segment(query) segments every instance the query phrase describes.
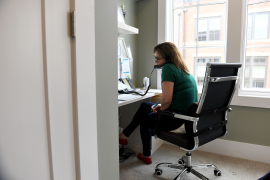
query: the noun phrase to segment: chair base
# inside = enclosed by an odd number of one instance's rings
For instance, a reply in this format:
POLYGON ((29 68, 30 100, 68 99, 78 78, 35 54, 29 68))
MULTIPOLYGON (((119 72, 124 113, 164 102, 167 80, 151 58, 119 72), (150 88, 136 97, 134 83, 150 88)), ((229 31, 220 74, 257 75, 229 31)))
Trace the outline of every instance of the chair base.
POLYGON ((191 173, 199 178, 203 180, 209 180, 209 179, 194 169, 204 168, 208 168, 210 167, 214 168, 214 174, 217 176, 221 176, 221 171, 217 169, 217 168, 215 165, 211 164, 201 164, 192 166, 191 163, 191 153, 189 152, 187 152, 186 156, 183 156, 180 160, 179 158, 178 164, 166 163, 161 163, 156 166, 155 171, 157 175, 161 175, 162 173, 162 169, 159 168, 162 167, 168 167, 183 170, 173 179, 176 180, 180 180, 182 175, 185 173, 191 173))

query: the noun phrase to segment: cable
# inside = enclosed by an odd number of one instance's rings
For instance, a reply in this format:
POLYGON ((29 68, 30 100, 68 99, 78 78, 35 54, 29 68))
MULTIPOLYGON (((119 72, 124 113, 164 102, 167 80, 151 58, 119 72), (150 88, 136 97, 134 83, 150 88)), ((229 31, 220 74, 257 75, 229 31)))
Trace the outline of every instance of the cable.
POLYGON ((127 159, 132 156, 135 157, 136 155, 136 154, 133 150, 128 148, 124 148, 124 147, 123 145, 119 145, 119 163, 121 163, 125 161, 127 159))
POLYGON ((150 79, 149 77, 150 80, 149 85, 147 89, 144 94, 139 93, 135 91, 132 91, 124 90, 120 93, 122 94, 136 94, 141 96, 145 96, 148 92, 150 88, 151 84, 151 77, 152 73, 154 70, 154 68, 150 74, 150 79))

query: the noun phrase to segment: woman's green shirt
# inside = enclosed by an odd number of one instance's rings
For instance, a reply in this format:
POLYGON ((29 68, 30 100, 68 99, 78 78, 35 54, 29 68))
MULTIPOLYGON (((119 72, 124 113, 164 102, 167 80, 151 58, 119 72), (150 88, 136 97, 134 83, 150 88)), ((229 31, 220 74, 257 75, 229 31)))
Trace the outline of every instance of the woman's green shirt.
POLYGON ((198 102, 198 94, 196 82, 192 74, 189 75, 184 72, 183 74, 181 70, 180 70, 173 64, 172 63, 168 63, 163 67, 162 72, 162 82, 167 81, 174 82, 173 96, 171 104, 169 108, 169 109, 177 111, 179 110, 182 111, 186 111, 191 104, 195 102, 198 102))

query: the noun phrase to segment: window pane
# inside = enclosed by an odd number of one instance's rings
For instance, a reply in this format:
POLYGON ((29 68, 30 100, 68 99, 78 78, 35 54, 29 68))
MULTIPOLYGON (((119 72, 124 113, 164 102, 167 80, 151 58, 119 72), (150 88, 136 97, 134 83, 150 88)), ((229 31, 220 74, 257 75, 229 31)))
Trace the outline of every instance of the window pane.
POLYGON ((249 78, 250 76, 250 68, 251 67, 247 66, 245 68, 245 78, 249 78))
POLYGON ((247 48, 246 51, 246 58, 244 74, 245 79, 244 82, 243 87, 246 88, 259 88, 270 89, 270 77, 269 72, 267 72, 270 68, 270 66, 268 60, 269 59, 269 55, 268 51, 270 51, 270 48, 263 48, 259 47, 257 48, 247 48), (262 56, 257 56, 259 55, 264 55, 262 56))
POLYGON ((265 63, 266 61, 266 59, 264 58, 260 58, 260 63, 265 63))
POLYGON ((198 63, 197 70, 197 77, 204 77, 205 75, 206 68, 206 64, 202 65, 199 65, 198 63))
POLYGON ((194 46, 192 47, 196 46, 196 42, 194 41, 195 37, 195 30, 194 25, 195 27, 195 21, 194 14, 197 14, 197 7, 191 7, 193 8, 188 8, 184 11, 183 9, 178 9, 174 10, 174 43, 179 47, 183 47, 188 46, 186 47, 194 46))
POLYGON ((210 31, 213 30, 220 30, 221 29, 220 18, 210 18, 209 23, 210 23, 209 26, 210 31))
POLYGON ((268 14, 255 14, 254 25, 254 39, 266 39, 268 36, 268 14))
POLYGON ((197 5, 197 0, 175 0, 174 3, 175 1, 174 6, 175 7, 180 7, 184 6, 197 5))
POLYGON ((270 6, 270 2, 266 2, 264 3, 255 4, 251 5, 248 5, 247 27, 246 31, 247 39, 247 46, 266 45, 270 44, 267 42, 270 42, 265 40, 268 39, 269 39, 269 22, 270 6))
POLYGON ((256 2, 261 1, 263 0, 248 0, 248 3, 256 2))
POLYGON ((197 77, 197 86, 199 87, 203 87, 204 80, 205 79, 201 77, 197 77))
POLYGON ((253 20, 253 16, 254 15, 250 14, 248 16, 248 25, 247 29, 248 27, 247 32, 247 39, 252 39, 252 28, 253 22, 252 24, 253 20))
POLYGON ((244 84, 245 89, 246 88, 250 88, 250 86, 249 79, 245 79, 244 84))
POLYGON ((252 86, 252 88, 264 88, 265 83, 263 79, 253 79, 252 86))
POLYGON ((264 80, 266 73, 265 75, 266 71, 266 66, 253 66, 253 71, 252 78, 263 78, 264 80))
MULTIPOLYGON (((210 3, 217 2, 221 2, 222 0, 204 0, 200 0, 199 3, 200 4, 210 3)), ((224 1, 225 1, 227 0, 223 0, 224 1)))
POLYGON ((200 63, 205 63, 205 59, 200 59, 198 58, 197 62, 200 63))
POLYGON ((198 28, 199 26, 198 31, 198 41, 206 41, 207 39, 207 30, 208 20, 206 19, 199 19, 198 28))

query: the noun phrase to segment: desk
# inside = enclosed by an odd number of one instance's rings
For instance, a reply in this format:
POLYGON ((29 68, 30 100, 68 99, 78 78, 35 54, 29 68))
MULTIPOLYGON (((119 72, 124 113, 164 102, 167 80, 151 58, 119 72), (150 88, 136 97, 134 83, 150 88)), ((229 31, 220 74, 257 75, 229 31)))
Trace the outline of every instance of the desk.
MULTIPOLYGON (((142 102, 150 102, 152 97, 159 95, 163 92, 160 90, 151 89, 148 92, 145 96, 139 97, 125 101, 119 101, 118 104, 119 109, 121 116, 119 119, 119 123, 120 127, 125 128, 130 122, 140 106, 142 102)), ((124 147, 126 147, 132 149, 136 152, 142 152, 142 146, 140 134, 139 129, 139 127, 134 130, 134 131, 128 139, 128 145, 124 147)), ((163 140, 152 137, 152 154, 163 144, 163 140)))
POLYGON ((132 99, 125 101, 119 101, 118 103, 118 107, 119 107, 129 104, 139 101, 144 99, 153 97, 158 95, 162 93, 162 90, 154 89, 150 89, 152 90, 149 90, 147 94, 144 96, 140 97, 136 97, 133 99, 132 99))

